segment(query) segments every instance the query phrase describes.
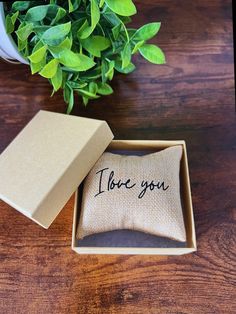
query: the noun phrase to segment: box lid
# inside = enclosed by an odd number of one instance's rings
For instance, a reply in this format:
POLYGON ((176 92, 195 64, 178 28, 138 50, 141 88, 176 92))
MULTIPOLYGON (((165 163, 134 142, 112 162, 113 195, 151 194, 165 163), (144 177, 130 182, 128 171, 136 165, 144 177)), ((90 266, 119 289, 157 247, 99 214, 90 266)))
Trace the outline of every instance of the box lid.
POLYGON ((70 197, 112 140, 113 135, 108 125, 105 121, 91 119, 44 111, 39 111, 35 116, 6 149, 0 156, 0 195, 1 199, 19 211, 45 228, 48 228, 59 213, 70 197))

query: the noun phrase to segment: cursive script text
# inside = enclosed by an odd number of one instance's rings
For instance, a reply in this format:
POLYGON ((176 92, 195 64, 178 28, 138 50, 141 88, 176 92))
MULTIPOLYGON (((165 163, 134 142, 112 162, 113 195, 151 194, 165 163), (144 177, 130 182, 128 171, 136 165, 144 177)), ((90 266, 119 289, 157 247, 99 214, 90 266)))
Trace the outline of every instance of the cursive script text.
MULTIPOLYGON (((100 176, 99 177, 98 191, 95 195, 95 197, 107 191, 111 191, 111 190, 124 188, 127 189, 131 189, 138 185, 136 182, 131 182, 130 178, 123 180, 115 178, 115 174, 113 170, 109 172, 107 177, 107 171, 110 169, 107 167, 96 172, 96 174, 100 176)), ((139 199, 143 198, 147 191, 152 191, 157 189, 159 190, 166 191, 169 187, 169 185, 166 185, 164 181, 158 181, 156 182, 153 180, 150 182, 143 180, 140 184, 140 188, 141 190, 138 196, 139 199)))
MULTIPOLYGON (((115 181, 114 176, 114 171, 111 171, 109 175, 108 181, 107 184, 107 191, 113 190, 115 188, 121 189, 119 188, 124 187, 127 189, 130 189, 134 187, 136 184, 130 184, 131 180, 129 179, 125 180, 127 181, 122 182, 121 179, 115 181)), ((105 192, 106 191, 102 189, 102 185, 103 173, 104 171, 110 169, 108 168, 104 168, 95 173, 98 174, 100 174, 99 183, 99 190, 95 197, 99 195, 100 194, 105 192)))

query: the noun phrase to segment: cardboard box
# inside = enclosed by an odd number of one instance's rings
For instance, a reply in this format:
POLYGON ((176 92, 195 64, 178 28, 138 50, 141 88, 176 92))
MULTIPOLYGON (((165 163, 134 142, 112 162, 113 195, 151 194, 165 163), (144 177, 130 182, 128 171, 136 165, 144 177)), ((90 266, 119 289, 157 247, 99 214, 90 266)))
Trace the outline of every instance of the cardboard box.
POLYGON ((106 151, 130 152, 132 155, 132 151, 136 152, 156 152, 169 147, 177 145, 181 145, 183 148, 183 155, 181 161, 180 174, 181 196, 183 212, 186 230, 187 242, 183 244, 179 242, 161 238, 152 235, 147 236, 141 233, 132 231, 122 231, 108 232, 101 235, 95 235, 88 237, 85 241, 76 239, 76 234, 80 217, 80 209, 82 194, 82 188, 78 188, 76 193, 74 211, 72 237, 72 249, 79 254, 140 254, 163 255, 178 255, 185 254, 196 251, 196 242, 194 221, 190 185, 186 146, 185 141, 136 141, 128 140, 124 141, 120 140, 113 140, 108 147, 106 151), (154 247, 155 243, 157 243, 157 238, 163 247, 154 247), (127 242, 132 242, 134 246, 126 246, 127 242))
POLYGON ((111 130, 105 121, 90 119, 43 111, 39 111, 23 130, 18 135, 0 156, 0 195, 1 199, 43 227, 48 228, 92 167, 111 141, 113 137, 111 130))
POLYGON ((177 246, 173 247, 169 242, 163 248, 152 242, 152 247, 146 247, 147 239, 140 245, 140 235, 131 232, 135 237, 135 246, 131 242, 130 237, 127 233, 117 234, 113 232, 111 245, 99 245, 99 240, 95 246, 81 244, 76 238, 76 230, 79 217, 79 202, 82 196, 76 192, 72 240, 72 249, 78 253, 111 254, 157 254, 166 255, 190 253, 196 250, 196 244, 190 186, 185 141, 112 141, 113 135, 109 127, 105 121, 83 118, 44 111, 40 111, 35 116, 4 151, 0 156, 0 198, 7 203, 43 227, 48 228, 71 196, 84 179, 106 148, 111 151, 157 151, 173 145, 183 145, 183 155, 181 163, 181 177, 183 209, 187 235, 187 242, 185 247, 177 246), (122 246, 117 245, 117 240, 123 240, 122 246), (127 238, 130 246, 125 247, 127 238))

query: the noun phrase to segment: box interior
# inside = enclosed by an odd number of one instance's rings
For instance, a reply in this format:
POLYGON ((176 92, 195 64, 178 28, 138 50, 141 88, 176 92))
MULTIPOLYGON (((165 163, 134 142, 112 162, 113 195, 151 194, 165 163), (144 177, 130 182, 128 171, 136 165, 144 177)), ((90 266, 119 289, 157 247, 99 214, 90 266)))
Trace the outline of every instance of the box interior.
POLYGON ((191 217, 192 212, 188 178, 188 169, 186 169, 187 159, 185 146, 183 141, 171 141, 167 142, 151 141, 113 141, 108 147, 106 151, 119 154, 130 155, 143 155, 159 151, 168 147, 176 145, 183 145, 183 152, 180 169, 180 189, 182 206, 184 218, 187 237, 187 242, 179 242, 170 239, 132 230, 117 230, 91 235, 79 240, 76 237, 76 233, 80 216, 81 202, 82 200, 83 184, 80 185, 76 194, 74 221, 72 241, 72 248, 77 251, 82 250, 87 248, 91 250, 94 248, 109 248, 113 249, 122 248, 138 248, 142 249, 146 248, 155 249, 153 248, 166 249, 193 249, 195 247, 195 243, 193 225, 193 217, 191 217))

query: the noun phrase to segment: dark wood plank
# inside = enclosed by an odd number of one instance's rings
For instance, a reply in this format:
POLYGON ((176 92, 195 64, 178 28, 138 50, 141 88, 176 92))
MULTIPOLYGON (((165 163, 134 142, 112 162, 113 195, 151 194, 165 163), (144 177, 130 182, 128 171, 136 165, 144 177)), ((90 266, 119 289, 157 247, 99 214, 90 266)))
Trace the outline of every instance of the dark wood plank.
MULTIPOLYGON (((159 0, 155 1, 136 1, 139 12, 133 23, 136 27, 148 21, 162 20, 162 29, 154 41, 166 51, 167 66, 152 66, 139 57, 135 59, 137 71, 128 76, 118 75, 113 83, 115 94, 90 103, 86 109, 79 102, 72 114, 107 120, 115 134, 116 138, 127 139, 183 139, 187 141, 198 244, 198 251, 194 254, 176 257, 130 256, 80 256, 70 250, 73 198, 68 203, 49 230, 44 230, 1 201, 0 208, 0 313, 127 313, 236 313, 236 253, 235 249, 236 231, 235 225, 236 215, 236 136, 233 61, 232 14, 230 0, 186 1, 159 0)), ((0 61, 0 151, 4 149, 40 108, 64 113, 65 107, 60 93, 50 99, 50 88, 45 80, 37 76, 31 76, 27 67, 7 64, 0 61)))

